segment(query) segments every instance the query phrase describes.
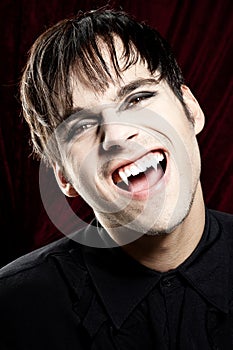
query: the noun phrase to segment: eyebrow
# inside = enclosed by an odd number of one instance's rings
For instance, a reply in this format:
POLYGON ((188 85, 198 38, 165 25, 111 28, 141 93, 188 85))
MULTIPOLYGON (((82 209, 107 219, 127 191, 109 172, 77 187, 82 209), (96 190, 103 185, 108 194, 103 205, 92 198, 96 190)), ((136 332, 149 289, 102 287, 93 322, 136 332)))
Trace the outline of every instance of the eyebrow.
POLYGON ((159 84, 159 80, 154 78, 148 78, 144 79, 142 78, 133 81, 126 85, 122 87, 118 90, 117 97, 116 99, 125 97, 130 93, 138 88, 143 86, 146 85, 152 85, 156 84, 157 85, 159 84))
MULTIPOLYGON (((130 93, 135 90, 143 86, 148 85, 158 85, 160 81, 160 79, 152 78, 142 78, 132 81, 124 86, 120 87, 118 91, 117 90, 117 95, 113 102, 115 102, 119 99, 121 99, 125 97, 130 93)), ((74 107, 76 108, 72 109, 70 116, 71 116, 78 113, 79 112, 87 112, 87 109, 80 107, 74 107)))

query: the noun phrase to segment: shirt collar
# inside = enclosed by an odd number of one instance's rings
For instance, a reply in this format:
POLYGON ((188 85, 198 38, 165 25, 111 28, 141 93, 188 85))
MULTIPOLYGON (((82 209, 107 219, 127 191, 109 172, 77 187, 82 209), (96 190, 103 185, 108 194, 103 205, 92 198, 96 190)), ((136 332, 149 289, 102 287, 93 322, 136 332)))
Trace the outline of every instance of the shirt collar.
POLYGON ((229 312, 229 301, 230 297, 229 292, 230 288, 229 284, 230 266, 230 255, 228 245, 225 239, 224 233, 220 223, 215 216, 213 211, 206 208, 206 213, 205 228, 201 239, 196 249, 191 255, 183 264, 179 266, 178 270, 201 295, 211 304, 224 312, 229 312))
MULTIPOLYGON (((155 286, 163 275, 163 274, 148 268, 142 265, 123 252, 120 247, 114 248, 98 248, 84 247, 84 257, 88 271, 99 296, 102 300, 105 307, 116 328, 120 328, 124 321, 133 310, 149 293, 155 286)), ((229 257, 226 243, 222 234, 220 225, 210 210, 206 209, 206 217, 205 228, 201 239, 197 247, 190 257, 174 271, 181 274, 188 282, 195 289, 210 303, 219 309, 224 312, 228 312, 229 296, 225 293, 229 290, 228 285, 229 267, 229 257)))
POLYGON ((108 313, 116 328, 120 328, 121 325, 134 308, 141 302, 159 281, 161 273, 149 269, 129 257, 119 248, 111 248, 107 249, 103 248, 95 249, 85 247, 85 259, 88 270, 97 292, 102 300, 108 313))

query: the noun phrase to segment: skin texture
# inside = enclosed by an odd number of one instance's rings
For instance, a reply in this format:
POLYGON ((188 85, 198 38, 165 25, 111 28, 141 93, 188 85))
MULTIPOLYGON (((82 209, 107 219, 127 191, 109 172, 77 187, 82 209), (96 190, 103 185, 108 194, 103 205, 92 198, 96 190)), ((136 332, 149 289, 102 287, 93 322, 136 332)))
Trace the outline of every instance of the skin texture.
MULTIPOLYGON (((93 209, 96 217, 112 238, 118 242, 127 253, 144 265, 160 271, 167 271, 178 266, 193 252, 201 237, 204 226, 204 206, 200 181, 201 162, 196 136, 204 127, 204 114, 187 86, 182 86, 183 97, 193 120, 193 124, 188 118, 182 105, 165 81, 158 79, 158 72, 152 76, 145 65, 141 61, 122 72, 121 78, 109 83, 108 87, 104 92, 94 91, 81 83, 77 76, 72 76, 74 113, 66 122, 65 128, 60 128, 57 133, 63 162, 63 169, 54 163, 54 171, 58 184, 65 195, 70 196, 80 195, 93 209), (156 171, 152 169, 144 178, 137 190, 125 191, 118 188, 112 179, 114 171, 140 159, 147 154, 152 154, 156 151, 165 154, 167 162, 165 174, 160 168, 156 171)), ((111 70, 111 64, 106 50, 105 56, 111 70)), ((125 63, 119 53, 119 62, 125 63)), ((121 44, 118 43, 119 49, 121 53, 121 44)))

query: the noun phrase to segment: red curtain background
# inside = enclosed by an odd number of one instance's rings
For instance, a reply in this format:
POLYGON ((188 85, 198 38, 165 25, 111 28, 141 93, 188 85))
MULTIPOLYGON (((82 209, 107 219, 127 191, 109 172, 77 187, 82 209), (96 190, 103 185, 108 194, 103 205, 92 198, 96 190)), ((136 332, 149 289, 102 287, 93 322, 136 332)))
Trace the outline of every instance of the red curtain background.
MULTIPOLYGON (((170 42, 185 76, 186 82, 198 100, 206 116, 206 127, 198 137, 202 158, 202 172, 201 176, 205 200, 208 207, 228 212, 233 214, 233 120, 232 116, 233 106, 232 86, 233 48, 232 38, 233 28, 233 0, 120 0, 108 2, 110 6, 130 12, 138 19, 145 21, 160 31, 170 42)), ((0 201, 0 265, 4 265, 19 256, 63 236, 50 220, 42 203, 39 188, 38 178, 39 162, 30 157, 31 149, 28 143, 29 134, 28 129, 23 121, 18 96, 18 82, 27 57, 27 52, 38 35, 50 25, 65 17, 78 12, 97 8, 106 4, 106 1, 76 0, 2 0, 0 4, 1 74, 0 152, 1 156, 0 171, 1 176, 0 201)), ((91 209, 79 198, 69 204, 84 220, 89 221, 92 216, 91 209)), ((63 204, 51 191, 51 207, 60 214, 62 220, 67 224, 69 219, 63 209, 63 204)), ((52 189, 48 187, 48 195, 52 189)))

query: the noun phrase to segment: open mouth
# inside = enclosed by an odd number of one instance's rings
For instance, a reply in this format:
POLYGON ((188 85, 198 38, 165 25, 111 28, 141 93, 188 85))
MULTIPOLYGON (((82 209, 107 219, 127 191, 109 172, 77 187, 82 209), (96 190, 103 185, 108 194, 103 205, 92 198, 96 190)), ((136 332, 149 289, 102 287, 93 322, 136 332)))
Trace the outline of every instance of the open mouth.
POLYGON ((167 163, 167 159, 164 151, 160 150, 156 150, 148 153, 136 161, 123 166, 117 169, 113 172, 112 177, 114 184, 119 188, 126 191, 131 192, 141 192, 147 190, 153 186, 157 184, 164 175, 166 171, 167 163))

